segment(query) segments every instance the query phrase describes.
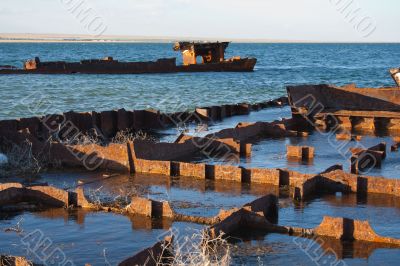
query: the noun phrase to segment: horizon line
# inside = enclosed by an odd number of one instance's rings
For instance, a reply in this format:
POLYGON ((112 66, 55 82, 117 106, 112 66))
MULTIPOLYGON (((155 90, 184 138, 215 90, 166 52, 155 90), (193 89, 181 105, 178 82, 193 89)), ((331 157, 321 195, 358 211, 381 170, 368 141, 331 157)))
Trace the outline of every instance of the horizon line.
POLYGON ((256 38, 230 38, 222 37, 220 38, 212 37, 164 36, 145 36, 123 35, 109 35, 95 36, 87 34, 70 34, 48 33, 0 33, 0 43, 19 43, 17 42, 31 43, 35 42, 52 43, 63 42, 80 43, 141 43, 148 42, 152 43, 156 42, 169 43, 183 40, 190 41, 226 41, 240 43, 301 43, 308 44, 318 43, 347 44, 399 44, 400 42, 396 41, 348 41, 344 40, 340 41, 305 40, 276 39, 256 38))

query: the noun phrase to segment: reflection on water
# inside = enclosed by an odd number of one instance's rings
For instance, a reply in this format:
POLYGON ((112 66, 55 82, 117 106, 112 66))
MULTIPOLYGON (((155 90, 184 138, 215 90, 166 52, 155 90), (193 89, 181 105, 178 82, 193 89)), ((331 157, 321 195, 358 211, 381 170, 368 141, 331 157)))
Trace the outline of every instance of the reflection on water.
POLYGON ((321 223, 324 216, 343 217, 359 220, 368 220, 377 234, 389 237, 400 238, 400 232, 398 229, 400 226, 400 216, 399 199, 394 197, 378 195, 369 195, 368 198, 358 198, 355 194, 345 195, 338 194, 334 195, 328 195, 317 198, 304 204, 298 205, 293 203, 286 208, 281 208, 279 215, 279 224, 310 228, 316 227, 321 223), (386 219, 391 219, 388 223, 386 219))
MULTIPOLYGON (((173 178, 164 176, 139 174, 135 175, 122 175, 105 178, 102 173, 47 173, 38 181, 61 187, 72 187, 77 185, 79 180, 83 182, 86 193, 96 190, 100 192, 100 197, 112 199, 119 195, 139 195, 158 200, 169 200, 176 211, 180 213, 201 216, 215 216, 221 208, 228 209, 241 206, 261 196, 271 193, 280 196, 279 224, 309 228, 319 225, 325 215, 336 217, 345 217, 370 221, 372 227, 380 235, 400 238, 400 201, 395 197, 371 194, 366 197, 360 197, 355 194, 346 195, 341 193, 319 196, 303 203, 293 202, 287 195, 287 191, 271 186, 259 184, 243 184, 239 182, 203 180, 186 177, 173 178), (381 217, 391 217, 389 223, 381 217)), ((26 233, 38 228, 54 239, 54 243, 80 264, 90 262, 95 265, 104 263, 104 251, 112 265, 129 255, 154 244, 158 236, 173 226, 184 230, 188 228, 202 228, 198 225, 179 223, 174 223, 169 220, 157 220, 141 217, 130 217, 100 212, 87 212, 80 210, 51 209, 51 210, 35 213, 18 213, 4 217, 0 221, 0 228, 4 229, 13 226, 23 217, 22 227, 26 233)), ((255 232, 257 233, 241 236, 241 241, 231 243, 234 256, 233 264, 250 264, 261 262, 273 264, 295 263, 307 266, 311 259, 293 242, 293 237, 255 232)), ((385 247, 362 243, 343 244, 333 241, 327 241, 322 244, 324 250, 332 249, 350 265, 367 264, 366 258, 375 262, 390 264, 393 258, 398 258, 398 250, 390 250, 385 247), (388 253, 390 257, 381 256, 388 253)), ((14 233, 6 233, 2 230, 0 234, 0 253, 26 255, 20 244, 20 237, 14 233)))
POLYGON ((23 237, 38 230, 51 240, 51 249, 59 248, 65 253, 67 258, 72 260, 77 265, 83 265, 86 263, 92 263, 92 265, 98 265, 105 264, 106 259, 114 266, 123 259, 132 255, 145 247, 153 245, 157 240, 158 236, 162 234, 167 226, 157 226, 153 228, 130 220, 130 218, 109 213, 87 213, 81 210, 71 212, 61 209, 31 214, 32 213, 25 213, 8 220, 0 220, 0 253, 27 256, 37 262, 41 262, 32 254, 27 254, 26 247, 21 243, 23 237), (11 232, 7 233, 3 230, 13 226, 22 219, 21 226, 24 232, 20 235, 11 232), (143 230, 145 226, 147 230, 143 230))
POLYGON ((394 248, 380 244, 356 241, 351 243, 329 238, 323 238, 319 237, 315 239, 299 238, 284 235, 272 234, 267 234, 260 232, 253 232, 257 234, 238 234, 233 242, 233 265, 258 265, 262 264, 267 265, 377 265, 396 265, 397 261, 400 257, 400 252, 394 248))
MULTIPOLYGON (((252 145, 252 156, 247 158, 242 158, 238 165, 249 168, 286 168, 304 173, 316 174, 322 172, 333 165, 338 164, 342 164, 345 171, 350 171, 350 160, 351 154, 349 151, 350 148, 355 146, 368 148, 373 146, 382 142, 386 142, 388 149, 394 143, 392 137, 376 137, 366 136, 359 142, 351 142, 336 140, 335 135, 323 135, 317 132, 313 132, 308 138, 293 138, 271 139, 265 139, 252 145), (309 146, 315 147, 315 157, 309 161, 294 160, 286 156, 287 150, 286 145, 309 146)), ((387 152, 387 157, 382 162, 381 168, 374 168, 365 174, 371 176, 383 176, 389 178, 399 178, 398 171, 400 169, 399 156, 399 152, 387 152)), ((197 161, 215 164, 225 162, 214 159, 200 159, 197 161)))
MULTIPOLYGON (((107 258, 113 264, 130 255, 155 243, 158 236, 172 226, 185 230, 189 228, 202 228, 198 225, 177 223, 167 220, 157 220, 141 217, 127 217, 110 213, 96 212, 86 212, 82 210, 67 211, 62 209, 54 209, 43 212, 16 214, 0 221, 0 229, 14 226, 22 217, 24 233, 40 228, 47 235, 52 236, 53 241, 69 256, 81 264, 91 261, 94 265, 104 263, 104 250, 106 250, 107 258)), ((160 200, 169 200, 177 211, 185 214, 211 216, 217 214, 220 208, 230 208, 240 206, 268 193, 280 194, 278 187, 223 181, 201 180, 190 178, 174 178, 152 175, 122 175, 105 179, 101 173, 85 176, 79 173, 69 174, 69 178, 60 178, 59 174, 48 174, 40 180, 52 184, 67 185, 76 184, 78 180, 90 181, 85 187, 86 191, 101 187, 104 194, 112 197, 118 193, 127 192, 131 190, 148 197, 160 200), (67 184, 60 180, 67 180, 67 184)), ((279 224, 311 228, 316 226, 321 222, 324 215, 335 216, 342 216, 369 221, 378 234, 399 238, 400 212, 398 199, 380 195, 370 195, 366 198, 361 198, 354 194, 348 195, 337 194, 318 197, 303 204, 294 203, 288 198, 283 197, 281 192, 280 205, 279 224), (390 223, 383 221, 381 217, 390 217, 390 223)), ((294 242, 292 237, 255 232, 241 237, 243 241, 233 242, 234 265, 243 263, 248 265, 259 260, 266 263, 279 264, 295 262, 305 265, 311 261, 294 242)), ((372 261, 389 262, 398 252, 370 244, 358 243, 347 245, 333 241, 327 241, 322 245, 325 250, 332 249, 342 258, 367 258, 372 261), (378 252, 387 252, 391 257, 377 257, 378 252)), ((19 244, 20 237, 14 233, 6 233, 1 230, 0 235, 0 253, 26 255, 19 244)), ((365 264, 365 260, 354 259, 349 261, 351 265, 359 263, 365 264)))

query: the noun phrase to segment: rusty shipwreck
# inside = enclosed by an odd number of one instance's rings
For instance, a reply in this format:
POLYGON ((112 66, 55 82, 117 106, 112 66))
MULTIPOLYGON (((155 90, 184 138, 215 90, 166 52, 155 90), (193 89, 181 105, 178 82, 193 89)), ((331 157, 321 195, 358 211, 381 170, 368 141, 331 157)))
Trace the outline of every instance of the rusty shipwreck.
POLYGON ((359 88, 354 84, 340 87, 326 84, 314 85, 287 86, 288 100, 292 110, 293 118, 297 120, 300 124, 311 124, 318 127, 327 128, 331 128, 339 124, 339 128, 350 130, 373 131, 381 134, 386 131, 400 133, 400 69, 391 69, 389 72, 396 83, 398 87, 366 88, 359 88))
POLYGON ((13 66, 0 66, 0 74, 74 74, 78 73, 87 74, 134 74, 157 73, 194 72, 249 72, 254 70, 257 59, 253 58, 246 58, 234 57, 229 59, 225 59, 225 52, 230 42, 179 42, 174 45, 174 51, 181 51, 183 58, 183 65, 176 65, 176 58, 165 58, 154 61, 146 62, 121 62, 111 57, 106 57, 102 59, 83 60, 79 62, 69 62, 61 61, 43 62, 37 57, 34 59, 26 61, 22 69, 19 69, 13 66))

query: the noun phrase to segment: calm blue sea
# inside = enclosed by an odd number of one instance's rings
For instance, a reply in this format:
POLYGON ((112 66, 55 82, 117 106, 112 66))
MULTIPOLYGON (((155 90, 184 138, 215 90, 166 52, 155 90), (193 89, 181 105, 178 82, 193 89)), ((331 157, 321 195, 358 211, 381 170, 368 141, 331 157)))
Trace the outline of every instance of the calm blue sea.
MULTIPOLYGON (((400 44, 234 44, 228 48, 228 57, 238 55, 256 57, 258 61, 255 71, 251 73, 206 73, 138 75, 52 75, 0 76, 0 119, 6 119, 74 110, 79 111, 104 110, 123 108, 130 109, 154 108, 166 111, 190 109, 196 106, 226 103, 253 102, 274 98, 285 94, 285 86, 289 84, 320 83, 330 83, 340 85, 356 82, 358 86, 390 86, 394 84, 388 73, 388 68, 400 66, 400 44), (31 107, 34 102, 44 103, 31 107)), ((87 44, 77 43, 6 43, 0 45, 0 65, 12 64, 21 67, 23 61, 38 56, 43 60, 62 60, 73 61, 110 56, 122 61, 153 60, 166 57, 180 57, 172 49, 172 44, 100 43, 87 44)))

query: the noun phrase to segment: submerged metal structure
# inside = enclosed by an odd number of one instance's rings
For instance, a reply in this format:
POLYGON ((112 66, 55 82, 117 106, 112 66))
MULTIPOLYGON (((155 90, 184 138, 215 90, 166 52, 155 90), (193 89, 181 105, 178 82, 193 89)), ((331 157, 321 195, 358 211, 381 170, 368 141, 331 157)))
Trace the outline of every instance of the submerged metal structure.
POLYGON ((37 57, 24 63, 23 70, 12 66, 0 67, 0 74, 74 74, 78 73, 87 74, 134 74, 157 73, 194 72, 246 72, 253 71, 256 63, 258 59, 252 58, 246 58, 234 57, 225 61, 225 51, 230 43, 226 42, 216 42, 212 43, 208 42, 201 43, 197 42, 179 42, 174 45, 174 51, 182 51, 183 61, 183 65, 176 65, 176 58, 163 58, 155 61, 143 62, 121 62, 109 56, 102 59, 83 60, 79 62, 74 62, 56 61, 46 62, 42 61, 37 57))
POLYGON ((185 42, 176 42, 173 49, 176 51, 182 51, 183 63, 186 66, 195 64, 200 63, 196 61, 199 57, 201 59, 201 63, 219 63, 225 61, 225 51, 230 43, 228 42, 205 43, 185 42))
MULTIPOLYGON (((319 85, 311 85, 289 86, 287 88, 288 98, 292 111, 293 118, 300 124, 316 127, 328 128, 339 127, 343 129, 350 130, 375 131, 375 133, 390 132, 400 132, 400 87, 368 88, 358 88, 353 84, 340 87, 332 85, 321 84, 319 85)), ((392 69, 390 72, 393 78, 399 86, 400 80, 400 73, 399 69, 392 69)))

